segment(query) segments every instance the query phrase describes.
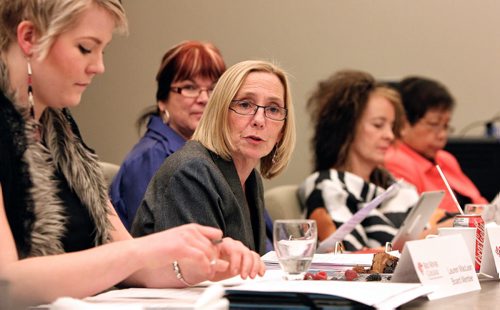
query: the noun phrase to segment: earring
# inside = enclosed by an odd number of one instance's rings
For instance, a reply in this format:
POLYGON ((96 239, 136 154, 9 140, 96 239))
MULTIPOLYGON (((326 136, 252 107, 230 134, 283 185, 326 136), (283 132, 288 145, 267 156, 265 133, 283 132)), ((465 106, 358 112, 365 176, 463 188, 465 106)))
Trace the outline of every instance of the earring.
POLYGON ((28 101, 30 109, 30 114, 32 118, 35 118, 34 107, 33 91, 32 84, 32 70, 30 62, 30 60, 28 57, 27 61, 28 79, 27 78, 28 86, 28 101))
POLYGON ((164 124, 168 125, 170 119, 170 115, 167 109, 166 108, 163 112, 163 114, 161 116, 164 123, 164 124))
POLYGON ((276 144, 274 149, 274 153, 272 159, 272 163, 273 165, 276 164, 277 158, 277 144, 276 144))

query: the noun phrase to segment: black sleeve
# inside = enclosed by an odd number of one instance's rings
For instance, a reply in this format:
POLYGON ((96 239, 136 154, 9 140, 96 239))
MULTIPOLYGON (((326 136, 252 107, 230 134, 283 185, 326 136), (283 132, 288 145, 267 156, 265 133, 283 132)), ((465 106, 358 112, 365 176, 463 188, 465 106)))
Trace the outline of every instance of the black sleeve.
POLYGON ((315 188, 307 198, 306 200, 307 216, 308 217, 312 214, 315 209, 320 208, 325 208, 325 204, 323 200, 322 193, 323 192, 319 189, 315 188))
POLYGON ((322 181, 330 178, 330 173, 327 169, 323 171, 319 171, 318 177, 314 180, 314 189, 306 199, 305 201, 307 212, 307 217, 308 217, 312 214, 315 209, 320 208, 326 208, 324 200, 323 201, 322 191, 318 186, 322 181))
POLYGON ((133 234, 158 232, 170 228, 189 223, 197 223, 218 228, 225 231, 222 210, 222 200, 217 185, 219 181, 214 178, 214 173, 208 165, 202 160, 194 160, 184 164, 180 167, 174 168, 167 164, 162 166, 149 185, 143 202, 135 218, 133 228, 133 234))

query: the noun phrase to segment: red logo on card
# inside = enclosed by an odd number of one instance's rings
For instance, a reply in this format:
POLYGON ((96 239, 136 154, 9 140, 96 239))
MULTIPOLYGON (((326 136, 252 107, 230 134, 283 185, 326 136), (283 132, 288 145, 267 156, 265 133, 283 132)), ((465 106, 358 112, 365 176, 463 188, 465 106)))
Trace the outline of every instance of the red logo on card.
POLYGON ((417 265, 417 267, 421 274, 425 273, 423 271, 423 269, 424 267, 422 263, 420 261, 417 265))

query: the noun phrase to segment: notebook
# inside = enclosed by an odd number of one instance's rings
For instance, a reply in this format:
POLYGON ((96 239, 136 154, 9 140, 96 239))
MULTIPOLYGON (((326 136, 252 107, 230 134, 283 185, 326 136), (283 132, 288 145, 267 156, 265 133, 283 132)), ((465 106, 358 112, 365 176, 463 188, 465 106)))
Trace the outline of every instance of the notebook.
POLYGON ((398 232, 392 241, 392 249, 402 251, 405 242, 419 239, 419 235, 421 234, 433 213, 439 205, 443 197, 445 192, 441 190, 442 191, 435 191, 423 192, 416 204, 410 211, 400 228, 398 232))

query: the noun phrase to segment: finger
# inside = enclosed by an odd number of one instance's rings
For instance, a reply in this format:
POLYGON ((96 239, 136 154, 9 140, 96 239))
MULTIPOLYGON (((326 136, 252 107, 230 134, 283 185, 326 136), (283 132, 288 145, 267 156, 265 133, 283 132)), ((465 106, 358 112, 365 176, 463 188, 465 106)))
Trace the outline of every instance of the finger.
POLYGON ((192 285, 212 278, 214 274, 212 268, 206 262, 200 263, 200 259, 196 259, 193 255, 192 257, 178 261, 179 264, 182 268, 182 274, 186 282, 192 285))
POLYGON ((249 250, 247 250, 242 253, 242 260, 240 270, 241 268, 240 274, 243 279, 245 279, 252 274, 253 267, 254 261, 254 252, 249 250))
POLYGON ((223 236, 223 232, 220 229, 212 227, 199 225, 197 224, 192 224, 190 225, 195 225, 196 229, 203 235, 210 240, 221 240, 223 236))
POLYGON ((266 268, 265 263, 261 260, 263 259, 259 258, 259 273, 258 271, 259 276, 263 277, 266 271, 266 268))
POLYGON ((240 241, 236 241, 230 238, 224 238, 224 241, 220 244, 220 248, 222 252, 227 258, 229 262, 230 274, 234 275, 238 274, 240 270, 242 261, 241 250, 244 246, 240 241))
MULTIPOLYGON (((213 280, 217 273, 227 271, 230 262, 220 259, 214 258, 214 256, 207 257, 206 252, 195 244, 200 241, 194 238, 191 243, 185 246, 189 248, 188 252, 179 253, 178 256, 180 257, 179 261, 183 261, 186 265, 189 261, 188 276, 190 280, 192 276, 198 281, 196 282, 207 280, 213 280)), ((208 241, 209 246, 215 249, 217 248, 208 241)))
POLYGON ((212 273, 213 267, 211 264, 211 257, 214 257, 210 254, 207 254, 207 251, 200 247, 191 245, 190 245, 184 247, 188 248, 184 253, 178 253, 177 260, 188 259, 194 262, 193 266, 200 272, 208 275, 208 274, 212 273))
POLYGON ((210 249, 211 253, 209 253, 210 262, 212 262, 219 257, 219 251, 220 247, 218 246, 222 241, 222 231, 216 228, 206 226, 202 226, 197 224, 189 224, 192 226, 188 227, 193 230, 191 234, 198 236, 201 241, 206 247, 210 249))
POLYGON ((187 245, 201 250, 204 252, 209 263, 214 259, 218 258, 219 254, 219 249, 213 245, 211 239, 207 238, 206 235, 202 234, 198 228, 200 228, 203 226, 197 225, 195 226, 187 227, 182 233, 183 238, 187 245))
POLYGON ((255 252, 252 251, 253 260, 252 263, 252 268, 250 273, 250 277, 253 279, 254 278, 259 274, 261 273, 263 268, 262 268, 263 266, 265 271, 265 267, 263 263, 259 254, 255 252))
POLYGON ((214 261, 216 262, 213 266, 214 271, 217 272, 226 272, 228 269, 230 265, 230 263, 226 261, 221 259, 218 259, 214 261))

